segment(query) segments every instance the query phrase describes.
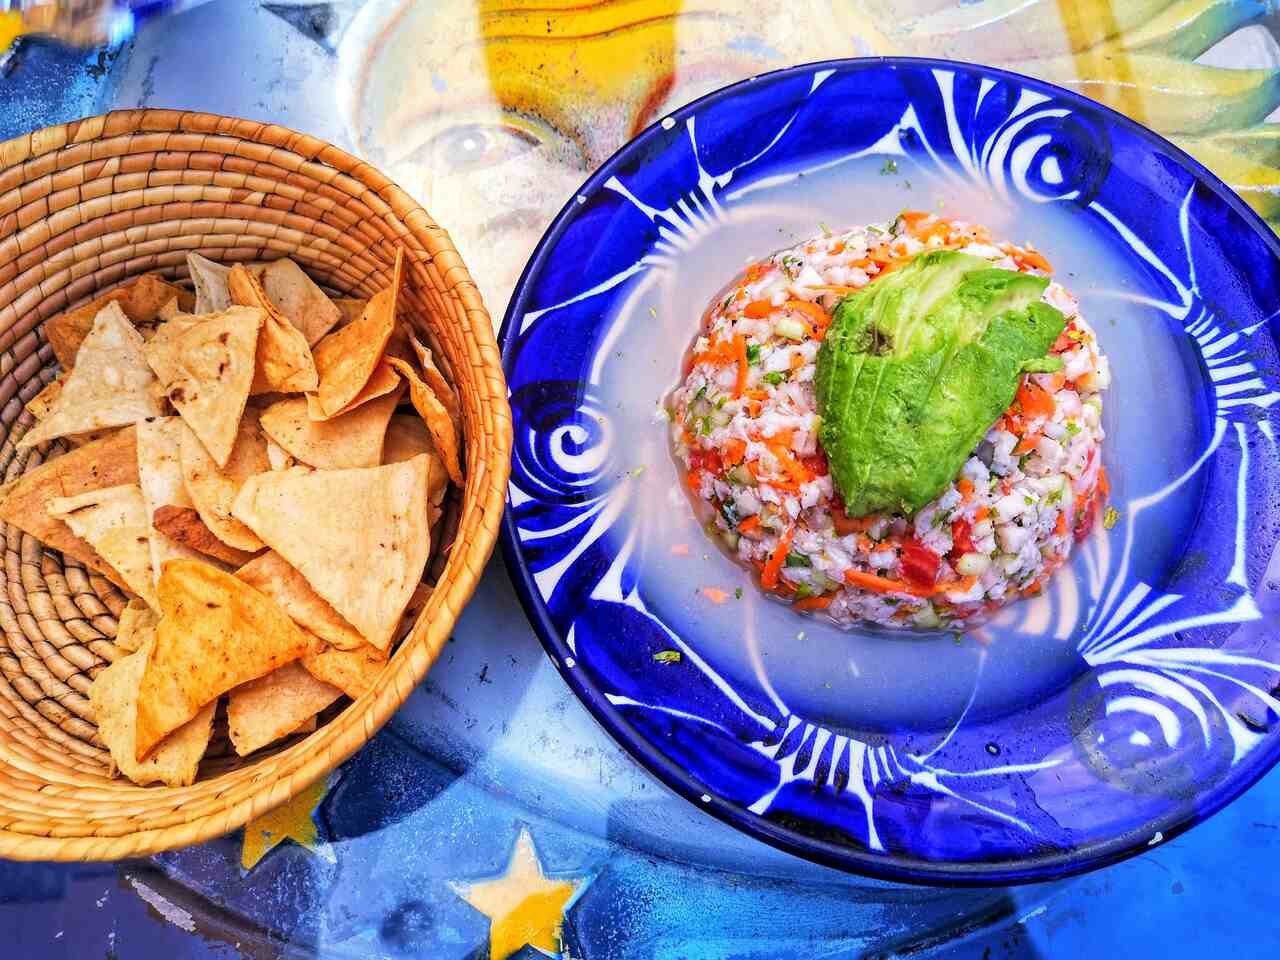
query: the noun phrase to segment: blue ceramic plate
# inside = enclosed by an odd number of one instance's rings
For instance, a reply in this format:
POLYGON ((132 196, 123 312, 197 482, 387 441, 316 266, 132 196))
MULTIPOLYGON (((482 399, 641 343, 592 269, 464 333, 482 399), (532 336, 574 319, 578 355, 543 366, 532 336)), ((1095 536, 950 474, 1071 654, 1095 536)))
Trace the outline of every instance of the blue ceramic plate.
POLYGON ((1035 80, 973 65, 923 60, 850 60, 796 67, 730 87, 689 105, 647 130, 591 177, 555 220, 521 279, 501 333, 517 438, 503 542, 508 565, 528 613, 557 668, 601 723, 652 772, 693 802, 755 836, 808 858, 884 878, 933 883, 1013 882, 1055 877, 1105 864, 1168 840, 1221 807, 1263 775, 1280 754, 1280 365, 1280 244, 1258 217, 1206 170, 1151 132, 1085 99, 1035 80), (1042 596, 1012 605, 987 627, 961 636, 836 629, 761 598, 748 578, 698 530, 669 450, 659 408, 710 298, 744 263, 819 232, 890 218, 901 208, 939 209, 1043 250, 1090 320, 1112 362, 1105 454, 1119 520, 1082 543, 1042 596))

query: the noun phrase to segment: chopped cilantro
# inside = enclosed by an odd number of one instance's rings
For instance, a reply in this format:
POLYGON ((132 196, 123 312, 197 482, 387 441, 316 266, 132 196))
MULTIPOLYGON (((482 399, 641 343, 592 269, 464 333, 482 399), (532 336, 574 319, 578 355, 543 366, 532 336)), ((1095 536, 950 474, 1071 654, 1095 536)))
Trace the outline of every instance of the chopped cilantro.
POLYGON ((786 379, 786 375, 781 372, 771 372, 764 375, 764 381, 772 385, 777 385, 781 383, 786 379))
POLYGON ((897 161, 891 158, 885 161, 880 170, 880 175, 887 175, 896 174, 898 170, 897 161))
POLYGON ((657 652, 653 656, 654 661, 665 664, 678 663, 682 661, 682 655, 680 651, 672 649, 668 649, 657 652))
POLYGON ((1113 507, 1108 506, 1104 512, 1103 525, 1105 529, 1109 530, 1113 528, 1120 518, 1120 514, 1118 510, 1113 507))
POLYGON ((1051 493, 1046 500, 1046 504, 1050 506, 1058 504, 1063 499, 1064 491, 1063 487, 1051 493))
POLYGON ((707 393, 708 385, 704 383, 697 392, 694 397, 694 401, 695 403, 703 399, 707 393))
POLYGON ((757 344, 752 344, 747 346, 746 351, 747 358, 750 365, 758 364, 761 346, 757 344))
POLYGON ((734 593, 735 599, 742 599, 743 595, 743 590, 740 586, 735 589, 734 593))
POLYGON ((1024 503, 1028 506, 1033 506, 1035 503, 1035 498, 1029 495, 1024 495, 1024 503))
POLYGON ((1074 421, 1069 420, 1065 424, 1065 428, 1068 434, 1073 437, 1081 432, 1081 427, 1074 421))
POLYGON ((808 583, 800 582, 796 587, 795 599, 800 600, 807 599, 813 595, 812 587, 808 583))
POLYGON ((711 432, 711 421, 710 417, 703 417, 699 418, 699 433, 703 436, 709 436, 711 432))
POLYGON ((785 567, 812 567, 811 561, 804 555, 792 552, 786 556, 784 563, 785 567))
POLYGON ((724 501, 720 506, 720 512, 732 527, 736 527, 741 518, 735 504, 731 501, 724 501))
POLYGON ((830 237, 832 234, 832 232, 826 223, 820 221, 818 225, 824 236, 825 237, 830 237))

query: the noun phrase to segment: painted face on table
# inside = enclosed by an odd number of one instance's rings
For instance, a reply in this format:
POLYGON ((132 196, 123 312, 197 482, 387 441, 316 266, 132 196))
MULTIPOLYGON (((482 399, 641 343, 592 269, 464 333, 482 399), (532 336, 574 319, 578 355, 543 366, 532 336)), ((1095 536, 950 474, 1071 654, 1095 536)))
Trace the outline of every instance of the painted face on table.
POLYGON ((711 0, 680 3, 675 0, 574 0, 551 9, 539 0, 443 0, 432 4, 374 1, 363 8, 340 45, 339 103, 358 149, 424 204, 452 236, 477 281, 497 325, 517 278, 550 220, 592 170, 646 126, 688 101, 727 83, 792 63, 869 52, 876 45, 866 18, 824 0, 764 0, 751 6, 711 0))

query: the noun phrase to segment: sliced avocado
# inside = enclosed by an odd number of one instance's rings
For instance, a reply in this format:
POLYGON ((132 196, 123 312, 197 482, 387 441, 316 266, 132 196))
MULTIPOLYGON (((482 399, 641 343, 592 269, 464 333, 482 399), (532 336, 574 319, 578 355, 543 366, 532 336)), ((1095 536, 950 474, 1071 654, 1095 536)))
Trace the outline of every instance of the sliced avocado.
POLYGON ((833 479, 851 517, 881 512, 913 513, 946 488, 992 423, 1012 402, 1025 367, 1046 364, 1046 354, 1066 324, 1060 312, 1038 300, 1049 282, 1042 277, 991 268, 987 260, 949 251, 925 254, 845 299, 838 307, 817 361, 816 383, 821 424, 820 438, 831 466, 833 479))

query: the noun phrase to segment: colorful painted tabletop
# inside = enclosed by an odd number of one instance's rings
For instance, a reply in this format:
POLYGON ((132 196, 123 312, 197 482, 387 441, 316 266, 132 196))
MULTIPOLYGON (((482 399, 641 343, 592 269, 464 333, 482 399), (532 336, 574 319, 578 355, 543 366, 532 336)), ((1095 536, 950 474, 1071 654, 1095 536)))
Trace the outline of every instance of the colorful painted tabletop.
MULTIPOLYGON (((1228 950, 1249 957, 1280 941, 1271 865, 1280 847, 1280 771, 1187 835, 1105 871, 1050 885, 958 890, 885 884, 815 866, 743 836, 667 791, 600 730, 552 669, 520 609, 497 557, 438 665, 386 729, 332 776, 234 836, 143 861, 84 865, 0 864, 0 955, 19 957, 433 957, 715 958, 1093 955, 1106 945, 1135 957, 1186 956, 1228 950)), ((1280 104, 1280 58, 1271 3, 1260 0, 1061 0, 888 0, 758 2, 459 0, 257 4, 222 0, 143 21, 132 40, 101 48, 75 50, 20 36, 0 70, 0 138, 114 107, 159 106, 249 116, 300 128, 369 158, 423 202, 452 233, 498 319, 529 252, 566 196, 630 136, 682 103, 725 83, 788 64, 846 55, 904 54, 955 57, 1013 68, 1092 95, 1167 135, 1232 184, 1273 225, 1280 221, 1280 128, 1265 121, 1280 104)), ((0 20, 0 44, 22 29, 11 16, 0 20)))

